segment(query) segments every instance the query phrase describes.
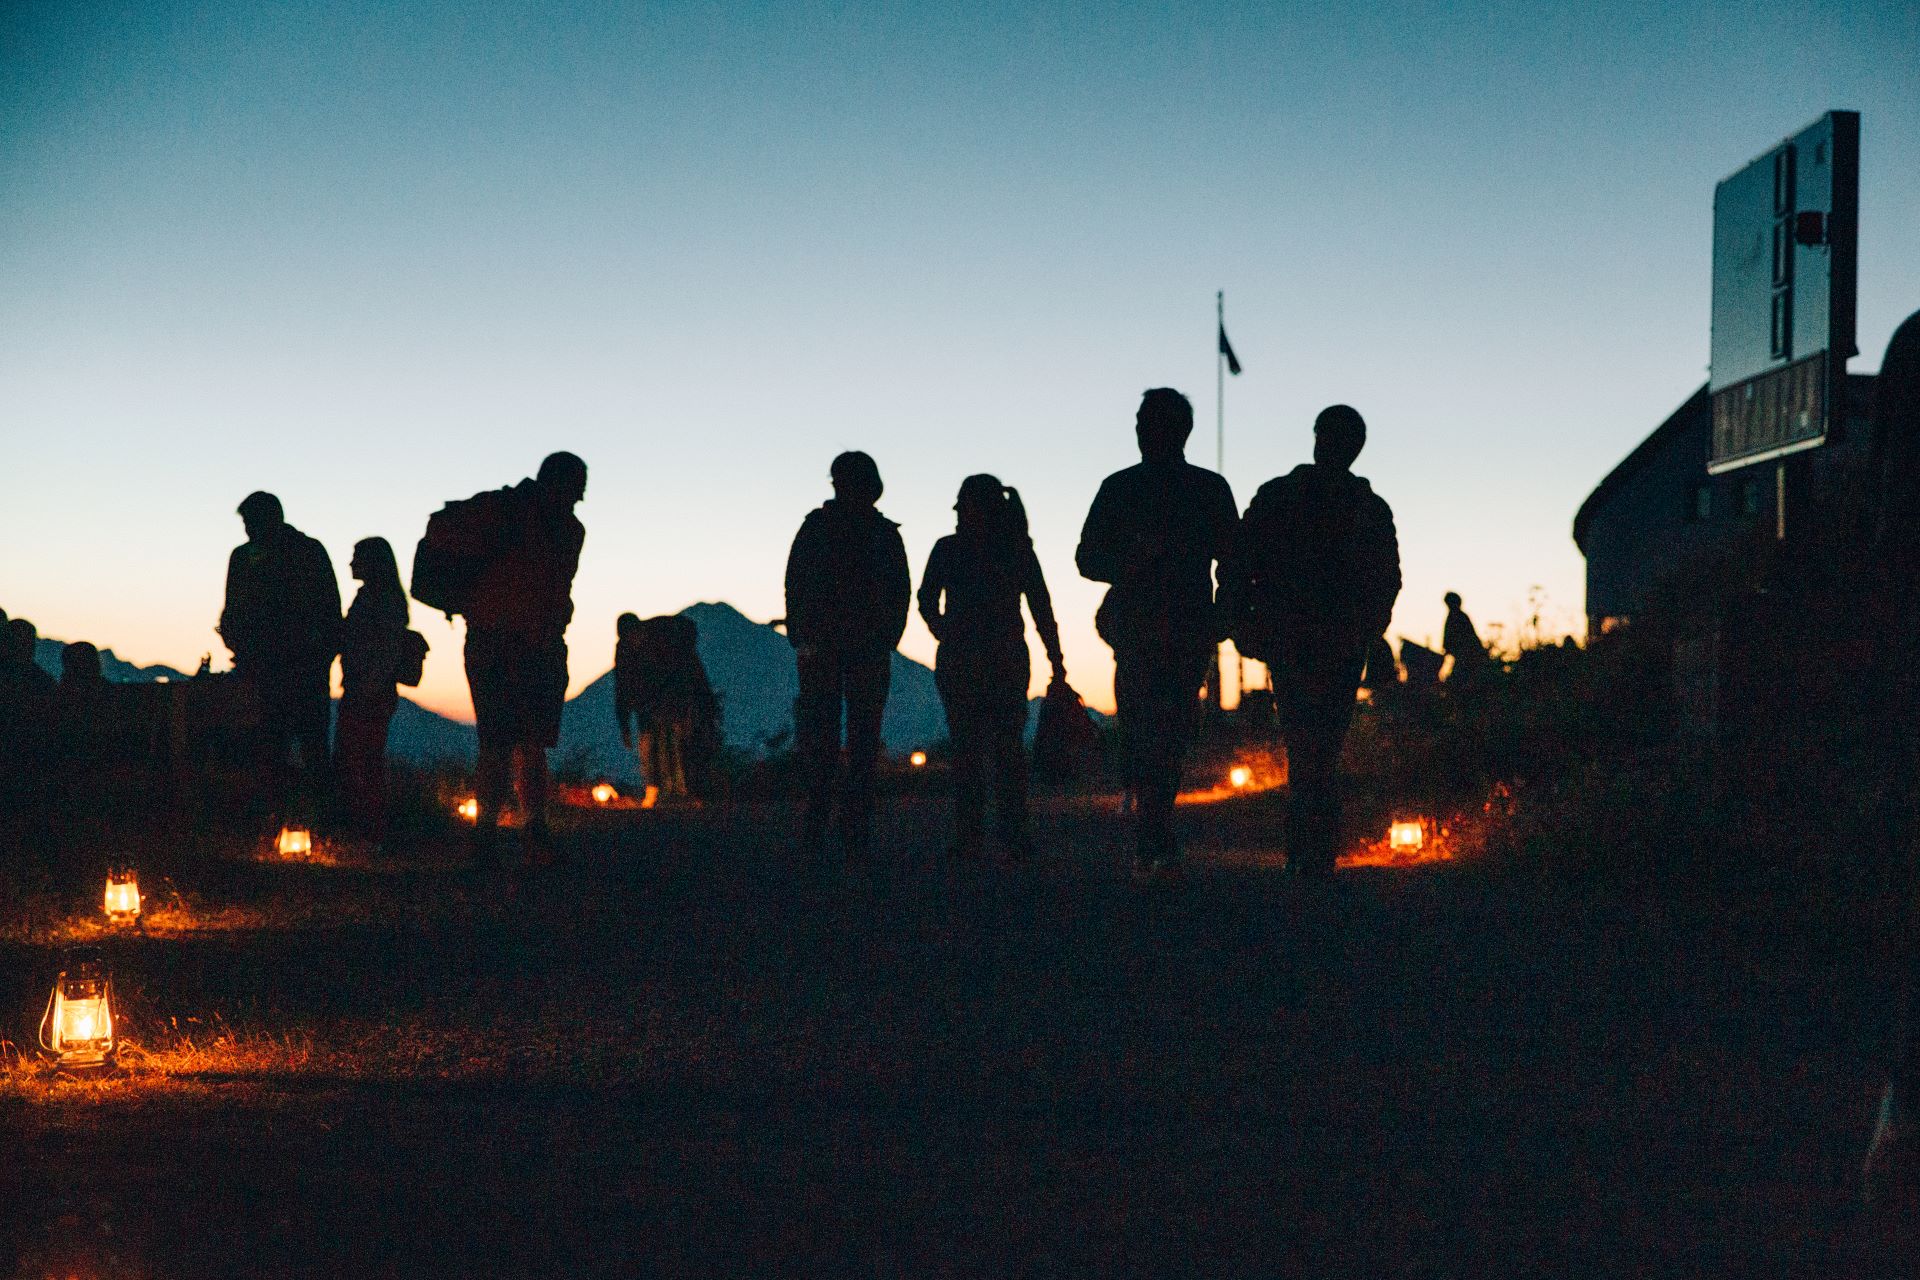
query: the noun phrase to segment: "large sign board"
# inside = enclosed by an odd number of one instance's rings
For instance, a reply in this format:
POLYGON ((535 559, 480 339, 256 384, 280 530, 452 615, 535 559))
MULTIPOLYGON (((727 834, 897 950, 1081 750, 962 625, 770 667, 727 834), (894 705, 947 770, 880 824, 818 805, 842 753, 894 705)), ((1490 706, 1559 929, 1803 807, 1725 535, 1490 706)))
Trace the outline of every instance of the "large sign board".
POLYGON ((1856 288, 1859 120, 1856 112, 1830 112, 1717 185, 1714 200, 1711 364, 1710 385, 1713 431, 1709 472, 1719 472, 1817 446, 1826 439, 1849 357, 1853 355, 1856 288))

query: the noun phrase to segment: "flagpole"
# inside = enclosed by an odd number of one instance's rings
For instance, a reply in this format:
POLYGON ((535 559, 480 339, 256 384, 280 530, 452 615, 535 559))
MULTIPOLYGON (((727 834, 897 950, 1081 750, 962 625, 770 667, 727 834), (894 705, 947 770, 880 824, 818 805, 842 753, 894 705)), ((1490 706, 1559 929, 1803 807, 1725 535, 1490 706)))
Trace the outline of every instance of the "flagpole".
POLYGON ((1217 446, 1216 471, 1224 475, 1224 392, 1225 360, 1224 353, 1219 350, 1220 344, 1218 335, 1224 333, 1224 291, 1216 291, 1217 312, 1216 355, 1216 424, 1217 446))

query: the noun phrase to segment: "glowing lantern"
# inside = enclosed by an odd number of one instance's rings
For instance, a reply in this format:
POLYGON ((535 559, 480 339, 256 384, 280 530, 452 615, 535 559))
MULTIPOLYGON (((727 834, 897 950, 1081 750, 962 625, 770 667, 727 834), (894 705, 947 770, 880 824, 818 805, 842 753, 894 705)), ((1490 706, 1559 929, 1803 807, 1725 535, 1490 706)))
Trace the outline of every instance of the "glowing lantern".
POLYGON ((597 804, 606 805, 611 803, 619 797, 617 791, 610 783, 602 782, 593 787, 591 793, 593 799, 597 804))
POLYGON ((1252 769, 1245 765, 1235 765, 1230 769, 1229 778, 1231 785, 1236 789, 1248 787, 1252 780, 1252 769))
POLYGON ((74 955, 56 980, 40 1028, 40 1045, 64 1067, 97 1067, 105 1064, 114 1053, 111 982, 96 954, 89 952, 74 955))
POLYGON ((1425 822, 1418 820, 1392 822, 1389 831, 1389 847, 1396 851, 1417 852, 1423 848, 1425 840, 1425 822))
POLYGON ((910 754, 909 761, 912 768, 923 768, 927 763, 928 758, 926 752, 922 750, 916 750, 910 754))
POLYGON ((462 818, 468 821, 477 821, 478 815, 477 798, 470 797, 460 801, 456 807, 457 814, 462 818))
POLYGON ((282 857, 303 857, 311 854, 312 842, 310 831, 305 828, 283 827, 278 837, 277 850, 282 857))
POLYGON ((104 910, 109 921, 118 923, 136 919, 140 915, 142 899, 135 874, 130 868, 109 870, 105 880, 104 910))

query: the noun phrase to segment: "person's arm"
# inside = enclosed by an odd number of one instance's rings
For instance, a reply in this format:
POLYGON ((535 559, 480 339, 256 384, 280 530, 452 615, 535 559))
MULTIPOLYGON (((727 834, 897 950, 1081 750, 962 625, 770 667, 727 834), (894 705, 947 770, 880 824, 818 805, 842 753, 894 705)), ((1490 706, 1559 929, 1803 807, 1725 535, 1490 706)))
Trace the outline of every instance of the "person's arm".
POLYGON ((1374 585, 1370 600, 1371 614, 1361 621, 1367 634, 1383 634, 1391 619, 1392 610, 1403 585, 1396 530, 1390 507, 1378 495, 1373 495, 1373 519, 1369 521, 1374 546, 1372 562, 1376 567, 1374 585))
POLYGON ((1057 624, 1044 574, 1034 550, 1030 543, 1026 550, 1026 562, 1023 575, 1023 589, 1034 624, 1049 660, 1054 678, 1063 680, 1065 676, 1063 657, 1057 624))
POLYGON ((810 515, 801 525, 791 546, 785 576, 786 629, 790 643, 797 649, 812 643, 814 614, 819 587, 817 580, 817 543, 819 535, 815 521, 810 515))
POLYGON ((1075 563, 1082 577, 1096 582, 1115 583, 1121 574, 1123 562, 1122 531, 1125 510, 1112 492, 1112 477, 1100 488, 1088 513, 1076 552, 1075 563))
POLYGON ((629 663, 623 661, 617 644, 614 671, 614 715, 622 748, 632 749, 631 725, 635 714, 632 686, 633 678, 629 663))
POLYGON ((329 662, 341 651, 343 640, 343 612, 338 582, 328 553, 322 543, 309 537, 307 543, 309 584, 307 589, 314 613, 314 637, 316 652, 323 652, 329 662))
POLYGON ((215 628, 238 666, 242 650, 247 646, 247 610, 243 595, 245 590, 241 548, 237 548, 230 554, 223 597, 223 608, 215 628))
POLYGON ((946 539, 936 542, 928 558, 917 597, 918 607, 921 618, 936 641, 944 640, 945 620, 942 597, 948 585, 947 548, 946 539))
POLYGON ((896 648, 904 634, 912 600, 911 574, 902 537, 897 526, 888 523, 884 539, 885 564, 884 569, 885 599, 890 609, 885 618, 886 632, 891 638, 886 647, 889 652, 896 648))

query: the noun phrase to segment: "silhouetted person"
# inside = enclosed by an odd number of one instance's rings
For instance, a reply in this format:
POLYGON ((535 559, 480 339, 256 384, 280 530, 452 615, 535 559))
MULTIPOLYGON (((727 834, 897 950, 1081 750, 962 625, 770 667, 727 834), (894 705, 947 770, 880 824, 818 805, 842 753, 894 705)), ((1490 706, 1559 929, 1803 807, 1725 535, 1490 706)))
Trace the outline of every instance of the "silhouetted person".
POLYGON ((956 857, 977 859, 983 850, 986 794, 990 777, 996 785, 998 833, 1010 856, 1020 860, 1030 852, 1027 830, 1027 762, 1023 746, 1030 667, 1020 600, 1024 596, 1057 681, 1065 682, 1064 664, 1050 595, 1030 537, 1025 509, 1016 491, 990 475, 974 475, 963 481, 958 494, 956 532, 938 540, 930 553, 918 595, 919 612, 938 643, 935 674, 946 715, 953 752, 957 831, 956 857))
POLYGON ((1377 698, 1384 692, 1396 689, 1400 680, 1398 665, 1392 645, 1384 635, 1374 637, 1369 641, 1362 684, 1366 688, 1372 690, 1377 698))
POLYGON ((341 648, 342 688, 335 733, 335 768, 349 820, 357 833, 376 842, 384 839, 386 828, 386 752, 390 723, 397 706, 400 671, 408 646, 409 606, 391 546, 385 538, 371 537, 355 543, 349 569, 361 585, 346 615, 341 648))
MULTIPOLYGON (((1920 841, 1913 835, 1920 805, 1920 619, 1913 583, 1920 567, 1920 449, 1920 311, 1898 326, 1884 355, 1875 388, 1874 454, 1879 467, 1878 513, 1870 591, 1877 604, 1876 630, 1888 638, 1882 664, 1895 673, 1895 696, 1891 699, 1887 770, 1893 799, 1892 814, 1905 863, 1905 898, 1911 904, 1920 880, 1920 841)), ((1901 925, 1902 978, 1889 1077, 1864 1171, 1865 1194, 1876 1206, 1912 1211, 1920 1206, 1920 1117, 1914 1110, 1920 1095, 1920 938, 1914 908, 1910 904, 1901 925)))
POLYGON ((1215 606, 1213 564, 1227 553, 1237 522, 1235 502, 1225 478, 1184 461, 1183 448, 1192 428, 1192 407, 1184 395, 1167 387, 1145 392, 1136 416, 1136 435, 1143 461, 1105 479, 1087 516, 1075 560, 1083 577, 1111 585, 1096 615, 1096 629, 1114 651, 1116 700, 1128 787, 1137 808, 1136 879, 1177 878, 1180 857, 1172 822, 1182 764, 1200 712, 1198 694, 1223 631, 1215 606))
POLYGON ((79 641, 62 647, 62 672, 53 694, 54 727, 61 766, 74 775, 94 771, 107 760, 112 727, 109 706, 109 687, 105 679, 99 650, 91 642, 79 641))
POLYGON ((573 613, 571 590, 584 539, 584 528, 572 511, 586 492, 587 465, 573 453, 557 452, 544 459, 537 476, 486 497, 492 508, 491 544, 460 608, 466 619, 465 664, 474 706, 479 747, 476 830, 483 860, 491 854, 489 842, 517 781, 529 841, 543 861, 553 856, 546 812, 549 781, 546 751, 557 744, 568 677, 565 632, 573 613))
POLYGON ((712 798, 718 743, 718 706, 708 676, 698 654, 698 623, 682 614, 644 619, 625 612, 616 621, 615 682, 615 715, 622 744, 630 750, 637 746, 644 781, 664 797, 712 798))
POLYGON ((1401 585, 1397 539, 1390 509, 1351 468, 1365 443, 1365 422, 1353 408, 1339 404, 1323 410, 1315 421, 1314 461, 1263 485, 1250 503, 1221 581, 1238 648, 1270 665, 1289 762, 1289 864, 1305 876, 1323 876, 1333 871, 1340 845, 1339 763, 1369 645, 1384 632, 1401 585))
POLYGON ((894 651, 903 633, 910 601, 909 569, 898 527, 875 509, 884 488, 876 464, 866 453, 855 451, 836 456, 829 470, 835 496, 807 516, 792 543, 785 578, 787 635, 796 652, 799 683, 795 727, 807 781, 802 843, 811 857, 821 852, 829 825, 842 747, 843 714, 847 765, 839 802, 839 830, 847 856, 861 860, 870 852, 874 773, 894 651))
POLYGON ((1442 638, 1442 651, 1454 660, 1449 681, 1471 682, 1484 675, 1491 659, 1470 618, 1462 608, 1462 600, 1458 593, 1449 592, 1443 597, 1447 612, 1442 638))
POLYGON ((41 781, 51 749, 54 680, 35 660, 38 638, 34 623, 24 618, 11 618, 0 631, 0 797, 10 798, 1 808, 12 812, 41 781))
POLYGON ((248 540, 232 552, 228 567, 224 607, 217 629, 232 654, 235 670, 253 692, 260 718, 259 737, 279 805, 287 804, 295 777, 303 777, 309 787, 324 774, 328 758, 331 666, 339 648, 341 610, 339 593, 330 558, 321 543, 287 524, 278 497, 255 491, 238 508, 248 540), (290 751, 299 755, 298 776, 290 761, 290 751))

